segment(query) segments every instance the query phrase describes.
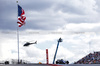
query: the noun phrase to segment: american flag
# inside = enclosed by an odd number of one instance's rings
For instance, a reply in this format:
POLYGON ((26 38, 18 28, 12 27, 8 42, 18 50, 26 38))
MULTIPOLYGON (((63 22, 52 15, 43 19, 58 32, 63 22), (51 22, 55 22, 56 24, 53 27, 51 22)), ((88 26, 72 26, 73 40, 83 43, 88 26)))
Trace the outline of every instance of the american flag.
POLYGON ((18 6, 18 21, 17 22, 19 27, 22 27, 20 26, 25 25, 25 19, 26 19, 24 10, 22 8, 19 4, 18 6))

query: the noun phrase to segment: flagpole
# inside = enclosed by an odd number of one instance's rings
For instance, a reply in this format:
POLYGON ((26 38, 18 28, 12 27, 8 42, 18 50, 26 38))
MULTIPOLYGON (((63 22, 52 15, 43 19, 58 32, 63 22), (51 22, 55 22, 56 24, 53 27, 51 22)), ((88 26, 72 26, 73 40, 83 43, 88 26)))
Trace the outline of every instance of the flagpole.
POLYGON ((17 36, 18 48, 18 65, 19 63, 19 27, 17 27, 17 36))
MULTIPOLYGON (((18 64, 19 64, 19 26, 17 27, 17 43, 18 43, 18 64)), ((17 7, 18 7, 18 1, 15 2, 17 3, 17 7)), ((17 8, 17 13, 18 13, 18 8, 17 8)), ((18 19, 18 16, 17 16, 17 19, 18 19)), ((18 15, 18 14, 17 14, 18 15)))

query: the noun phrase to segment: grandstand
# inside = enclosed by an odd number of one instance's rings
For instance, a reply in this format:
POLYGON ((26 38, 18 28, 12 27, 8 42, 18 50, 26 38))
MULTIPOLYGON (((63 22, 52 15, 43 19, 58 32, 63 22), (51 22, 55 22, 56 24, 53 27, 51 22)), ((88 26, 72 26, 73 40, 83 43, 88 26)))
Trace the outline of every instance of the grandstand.
POLYGON ((93 52, 95 53, 90 53, 81 59, 74 63, 75 64, 100 64, 100 52, 93 52))

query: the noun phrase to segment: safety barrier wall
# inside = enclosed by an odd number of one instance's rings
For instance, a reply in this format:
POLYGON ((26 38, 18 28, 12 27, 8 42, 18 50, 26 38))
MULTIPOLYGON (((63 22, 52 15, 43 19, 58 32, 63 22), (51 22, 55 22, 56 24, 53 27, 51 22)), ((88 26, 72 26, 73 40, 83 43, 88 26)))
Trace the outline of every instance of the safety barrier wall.
POLYGON ((5 65, 0 65, 1 66, 100 66, 100 64, 67 64, 69 65, 65 64, 63 65, 59 65, 53 64, 55 65, 51 64, 47 65, 48 64, 7 64, 5 65))

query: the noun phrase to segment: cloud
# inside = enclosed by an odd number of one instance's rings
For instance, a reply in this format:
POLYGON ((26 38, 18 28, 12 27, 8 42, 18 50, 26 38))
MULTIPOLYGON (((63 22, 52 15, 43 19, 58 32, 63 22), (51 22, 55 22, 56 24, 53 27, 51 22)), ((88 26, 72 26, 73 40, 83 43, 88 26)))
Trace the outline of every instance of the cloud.
POLYGON ((85 14, 83 15, 88 14, 89 14, 93 13, 91 14, 96 13, 95 9, 97 9, 96 1, 94 0, 88 0, 87 2, 84 0, 73 0, 75 1, 71 0, 70 1, 66 0, 60 1, 60 0, 57 2, 57 4, 56 8, 59 10, 61 10, 65 13, 70 13, 82 15, 85 14), (66 5, 66 3, 67 3, 67 4, 66 5), (87 8, 87 6, 88 6, 88 7, 87 8))
POLYGON ((62 28, 58 30, 63 30, 67 31, 71 32, 69 31, 76 32, 74 31, 79 32, 100 32, 98 30, 100 27, 100 23, 82 23, 78 24, 71 23, 67 24, 62 28))
MULTIPOLYGON (((53 61, 53 59, 56 48, 57 41, 60 36, 63 40, 64 41, 60 43, 57 55, 56 60, 59 59, 69 60, 71 64, 72 62, 73 64, 73 62, 78 60, 83 57, 89 53, 89 51, 93 52, 94 51, 98 51, 99 49, 99 41, 97 40, 100 40, 100 35, 95 33, 95 32, 93 33, 89 32, 91 33, 75 34, 61 34, 63 35, 59 34, 47 34, 49 33, 41 34, 42 33, 38 34, 34 34, 34 31, 32 30, 28 30, 24 31, 20 31, 20 38, 19 36, 20 42, 19 40, 20 44, 20 59, 22 59, 35 63, 41 62, 45 63, 46 61, 46 54, 45 49, 48 49, 49 51, 49 62, 52 63, 53 61), (32 42, 37 41, 37 44, 36 45, 32 45, 28 47, 24 47, 22 46, 26 43, 24 42, 31 42, 32 40, 32 42), (90 46, 91 47, 89 50, 89 43, 91 43, 90 46)), ((2 46, 0 51, 2 52, 0 56, 1 60, 12 59, 17 59, 17 39, 16 32, 8 33, 5 32, 5 33, 1 31, 0 34, 0 35, 2 39, 0 40, 1 44, 0 45, 2 46), (10 55, 7 55, 8 54, 10 55)))
MULTIPOLYGON (((48 48, 49 50, 50 63, 52 63, 58 38, 60 38, 60 36, 63 40, 64 41, 60 44, 57 55, 57 59, 61 59, 68 60, 72 63, 72 62, 76 61, 89 53, 89 43, 91 43, 90 46, 91 47, 90 50, 91 52, 99 50, 99 45, 100 35, 98 30, 100 29, 99 10, 100 6, 99 4, 99 0, 86 0, 88 1, 82 0, 74 0, 76 1, 70 0, 48 0, 49 1, 44 0, 40 1, 41 0, 28 0, 24 0, 24 2, 20 0, 19 1, 19 3, 25 11, 26 18, 26 25, 19 28, 19 32, 20 38, 19 36, 20 42, 20 58, 23 59, 28 60, 32 62, 46 62, 45 55, 45 49, 48 48), (23 47, 23 43, 30 41, 38 41, 38 44, 27 47, 23 47), (65 52, 62 52, 63 51, 65 52)), ((0 5, 1 3, 0 9, 1 7, 0 14, 0 22, 1 20, 0 29, 0 52, 0 59, 13 59, 11 58, 17 59, 17 35, 16 37, 17 31, 17 6, 15 1, 13 0, 8 1, 6 0, 0 0, 0 5), (7 55, 8 54, 10 55, 7 55)))
MULTIPOLYGON (((23 28, 22 30, 28 29, 43 30, 54 30, 58 29, 62 27, 68 23, 76 23, 74 24, 79 23, 77 24, 82 23, 98 23, 99 21, 99 14, 98 10, 99 6, 95 0, 90 0, 86 1, 78 0, 73 1, 73 0, 68 1, 64 0, 61 1, 59 0, 60 1, 56 0, 58 1, 54 0, 56 1, 51 0, 47 1, 45 0, 39 1, 41 0, 34 1, 36 0, 30 1, 25 0, 24 2, 23 2, 19 0, 19 3, 25 11, 26 14, 25 14, 27 18, 26 20, 26 24, 23 28)), ((16 30, 17 24, 16 26, 17 22, 16 24, 17 18, 17 6, 15 1, 11 0, 9 2, 5 0, 1 0, 0 4, 1 4, 0 8, 1 8, 0 16, 0 20, 2 23, 0 27, 0 29, 11 30, 16 30), (5 2, 5 6, 4 4, 5 2), (13 5, 15 6, 12 6, 13 5)))

